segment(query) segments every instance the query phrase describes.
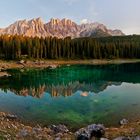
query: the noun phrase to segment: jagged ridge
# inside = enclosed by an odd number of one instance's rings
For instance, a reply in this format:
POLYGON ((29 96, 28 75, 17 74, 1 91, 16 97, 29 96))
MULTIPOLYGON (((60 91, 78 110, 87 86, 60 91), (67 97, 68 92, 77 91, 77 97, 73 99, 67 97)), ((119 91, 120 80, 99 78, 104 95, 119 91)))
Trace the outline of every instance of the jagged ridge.
POLYGON ((69 36, 73 38, 80 37, 88 37, 93 36, 91 37, 114 36, 121 36, 125 34, 122 31, 118 30, 112 30, 108 29, 105 25, 95 22, 96 23, 90 23, 79 25, 69 19, 65 19, 65 18, 61 20, 59 19, 54 19, 52 18, 48 23, 44 23, 41 18, 37 18, 37 19, 28 20, 23 20, 17 21, 9 26, 3 29, 0 29, 0 35, 4 34, 13 35, 17 34, 18 35, 23 35, 31 37, 36 37, 34 36, 40 37, 44 37, 53 36, 60 38, 64 38, 69 36))

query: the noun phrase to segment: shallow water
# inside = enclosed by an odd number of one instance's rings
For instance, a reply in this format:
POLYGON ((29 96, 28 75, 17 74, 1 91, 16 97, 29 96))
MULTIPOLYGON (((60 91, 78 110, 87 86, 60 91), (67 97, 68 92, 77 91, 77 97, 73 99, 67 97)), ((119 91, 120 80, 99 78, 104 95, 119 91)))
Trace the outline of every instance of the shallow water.
POLYGON ((38 70, 34 69, 18 70, 9 70, 9 73, 13 76, 6 78, 0 78, 0 111, 8 112, 14 114, 18 115, 20 118, 29 122, 41 123, 43 125, 55 124, 62 123, 67 125, 71 128, 75 129, 93 123, 98 122, 103 123, 107 126, 112 125, 117 125, 119 120, 123 118, 136 119, 140 117, 140 75, 140 63, 135 63, 131 64, 107 65, 82 65, 62 66, 58 68, 54 69, 46 69, 38 70))

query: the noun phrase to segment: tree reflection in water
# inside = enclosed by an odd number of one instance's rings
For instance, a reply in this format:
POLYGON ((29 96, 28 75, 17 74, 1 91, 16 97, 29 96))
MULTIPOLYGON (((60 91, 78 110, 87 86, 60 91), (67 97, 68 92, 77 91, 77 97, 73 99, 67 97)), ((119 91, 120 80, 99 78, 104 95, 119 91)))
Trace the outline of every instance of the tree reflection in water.
POLYGON ((80 90, 84 92, 91 92, 98 93, 105 90, 108 86, 113 85, 121 85, 122 82, 133 83, 140 83, 140 64, 138 63, 134 63, 130 64, 108 65, 73 65, 69 67, 65 66, 62 66, 58 68, 54 69, 40 69, 42 70, 32 69, 19 70, 17 69, 7 71, 13 76, 9 77, 4 77, 0 79, 0 86, 1 90, 5 91, 5 92, 9 90, 13 92, 18 95, 25 96, 29 96, 29 95, 34 97, 41 98, 45 92, 46 92, 50 93, 52 97, 63 96, 65 96, 64 97, 73 95, 76 91, 80 90))

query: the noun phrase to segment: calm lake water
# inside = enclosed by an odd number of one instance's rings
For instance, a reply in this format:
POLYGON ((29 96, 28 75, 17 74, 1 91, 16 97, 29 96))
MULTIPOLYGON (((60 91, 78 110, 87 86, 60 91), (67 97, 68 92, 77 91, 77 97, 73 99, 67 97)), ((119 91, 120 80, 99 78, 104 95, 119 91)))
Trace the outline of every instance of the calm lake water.
POLYGON ((62 66, 58 68, 54 69, 47 69, 37 70, 33 69, 19 70, 9 70, 9 73, 13 76, 6 78, 0 78, 0 111, 8 112, 14 114, 18 115, 20 118, 29 122, 40 123, 43 125, 56 124, 62 123, 67 125, 71 128, 75 129, 93 123, 103 123, 107 126, 112 125, 117 125, 119 120, 123 118, 132 119, 130 120, 136 119, 140 117, 140 63, 135 63, 131 64, 107 65, 82 65, 62 66))

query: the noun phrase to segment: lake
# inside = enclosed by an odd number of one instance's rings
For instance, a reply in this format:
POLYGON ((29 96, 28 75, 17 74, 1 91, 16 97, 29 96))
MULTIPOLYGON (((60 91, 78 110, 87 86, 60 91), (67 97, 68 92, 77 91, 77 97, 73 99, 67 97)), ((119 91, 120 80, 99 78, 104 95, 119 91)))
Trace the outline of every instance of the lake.
POLYGON ((61 123, 67 125, 72 129, 77 129, 92 123, 102 123, 106 126, 118 125, 119 120, 126 118, 130 120, 138 119, 140 116, 140 63, 131 63, 133 64, 101 65, 81 65, 61 66, 55 69, 20 69, 22 70, 15 69, 7 70, 11 75, 10 77, 6 77, 0 78, 0 111, 4 112, 8 112, 12 114, 18 115, 21 120, 34 123, 39 123, 43 125, 57 124, 61 123))

